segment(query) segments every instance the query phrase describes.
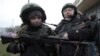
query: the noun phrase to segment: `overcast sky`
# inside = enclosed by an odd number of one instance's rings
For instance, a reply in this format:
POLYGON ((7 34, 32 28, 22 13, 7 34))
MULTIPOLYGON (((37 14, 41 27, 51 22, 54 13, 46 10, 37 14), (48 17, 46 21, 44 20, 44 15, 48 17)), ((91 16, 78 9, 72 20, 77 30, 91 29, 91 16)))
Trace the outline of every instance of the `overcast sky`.
MULTIPOLYGON (((22 22, 21 21, 20 16, 19 18, 20 12, 20 11, 23 5, 29 2, 27 1, 29 0, 0 0, 0 27, 9 27, 21 25, 22 22)), ((30 0, 30 3, 35 3, 39 5, 45 10, 47 17, 47 18, 46 22, 49 23, 58 24, 62 18, 61 11, 62 8, 64 4, 68 3, 72 3, 76 0, 30 0)))

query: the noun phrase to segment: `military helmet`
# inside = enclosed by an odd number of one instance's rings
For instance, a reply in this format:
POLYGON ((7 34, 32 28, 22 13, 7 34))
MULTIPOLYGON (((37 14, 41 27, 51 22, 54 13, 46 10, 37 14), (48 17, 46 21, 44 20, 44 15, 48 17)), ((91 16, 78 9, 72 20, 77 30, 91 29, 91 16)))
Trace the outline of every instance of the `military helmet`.
POLYGON ((27 18, 30 12, 36 11, 40 11, 42 14, 42 20, 44 23, 46 19, 46 15, 44 10, 38 5, 34 3, 29 3, 25 5, 24 5, 21 10, 20 16, 24 24, 25 24, 29 23, 29 19, 27 18))
POLYGON ((68 3, 64 5, 61 12, 63 17, 64 17, 63 12, 64 9, 69 8, 73 8, 74 10, 74 16, 78 15, 77 14, 77 10, 76 6, 71 3, 68 3))

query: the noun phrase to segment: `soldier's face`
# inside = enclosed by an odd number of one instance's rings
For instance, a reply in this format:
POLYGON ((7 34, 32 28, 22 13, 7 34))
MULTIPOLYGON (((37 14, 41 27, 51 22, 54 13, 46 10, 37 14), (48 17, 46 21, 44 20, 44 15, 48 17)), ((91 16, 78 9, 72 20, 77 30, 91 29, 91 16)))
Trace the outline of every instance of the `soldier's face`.
POLYGON ((68 17, 73 16, 74 12, 74 9, 72 8, 66 8, 63 10, 63 14, 65 18, 68 17))
POLYGON ((33 16, 30 18, 30 22, 32 26, 40 26, 42 22, 42 18, 39 16, 33 16))

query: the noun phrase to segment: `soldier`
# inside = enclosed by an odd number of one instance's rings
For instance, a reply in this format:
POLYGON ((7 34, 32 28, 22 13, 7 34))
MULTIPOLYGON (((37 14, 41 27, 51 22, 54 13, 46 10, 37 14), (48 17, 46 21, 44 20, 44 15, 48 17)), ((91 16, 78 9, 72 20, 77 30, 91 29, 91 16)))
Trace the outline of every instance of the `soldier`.
POLYGON ((23 52, 20 52, 20 56, 56 56, 56 49, 55 45, 51 44, 44 43, 46 42, 41 40, 37 40, 34 38, 42 37, 40 38, 45 37, 46 37, 50 35, 55 35, 55 34, 48 26, 43 24, 45 22, 46 18, 45 11, 38 5, 33 3, 29 3, 29 4, 24 5, 21 11, 21 12, 20 16, 23 22, 23 24, 18 32, 17 38, 18 37, 20 38, 18 39, 20 43, 24 43, 23 46, 18 46, 22 48, 19 49, 23 49, 22 47, 24 47, 24 50, 23 52), (31 36, 32 37, 27 37, 27 36, 31 36), (24 36, 26 37, 23 37, 24 36))
POLYGON ((87 21, 85 17, 77 17, 78 12, 77 14, 77 9, 73 4, 67 3, 69 4, 65 4, 64 8, 63 6, 61 13, 62 11, 62 15, 64 18, 59 24, 57 28, 56 27, 55 31, 59 36, 61 38, 66 39, 70 41, 75 41, 72 43, 66 43, 68 44, 64 43, 62 43, 58 46, 60 46, 59 49, 59 56, 95 56, 96 54, 95 48, 94 44, 96 43, 99 48, 100 46, 100 35, 99 37, 100 33, 99 35, 100 29, 99 27, 96 27, 96 25, 92 26, 91 25, 90 23, 87 23, 87 21), (84 44, 81 43, 84 42, 88 42, 84 44), (78 44, 75 44, 75 42, 78 42, 78 44))

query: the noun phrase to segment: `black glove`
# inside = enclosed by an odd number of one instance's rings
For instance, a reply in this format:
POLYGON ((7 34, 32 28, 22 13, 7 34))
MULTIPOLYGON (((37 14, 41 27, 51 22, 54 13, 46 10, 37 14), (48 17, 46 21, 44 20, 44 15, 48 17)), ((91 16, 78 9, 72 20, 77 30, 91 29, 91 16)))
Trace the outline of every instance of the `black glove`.
POLYGON ((19 43, 13 42, 9 44, 7 48, 7 52, 16 54, 17 53, 21 53, 25 52, 25 47, 24 43, 19 43))

